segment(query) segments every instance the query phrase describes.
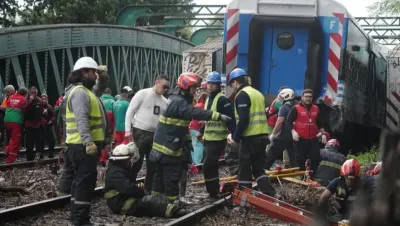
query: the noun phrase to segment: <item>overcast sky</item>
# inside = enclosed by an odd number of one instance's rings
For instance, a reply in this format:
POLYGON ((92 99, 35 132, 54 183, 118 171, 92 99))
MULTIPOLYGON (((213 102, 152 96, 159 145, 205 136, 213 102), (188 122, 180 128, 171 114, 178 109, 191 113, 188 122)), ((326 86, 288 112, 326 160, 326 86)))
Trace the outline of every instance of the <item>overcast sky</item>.
MULTIPOLYGON (((366 8, 368 6, 372 4, 378 0, 337 0, 337 1, 342 3, 354 17, 358 17, 369 16, 368 12, 366 8)), ((195 0, 193 1, 197 4, 227 4, 232 0, 195 0)))

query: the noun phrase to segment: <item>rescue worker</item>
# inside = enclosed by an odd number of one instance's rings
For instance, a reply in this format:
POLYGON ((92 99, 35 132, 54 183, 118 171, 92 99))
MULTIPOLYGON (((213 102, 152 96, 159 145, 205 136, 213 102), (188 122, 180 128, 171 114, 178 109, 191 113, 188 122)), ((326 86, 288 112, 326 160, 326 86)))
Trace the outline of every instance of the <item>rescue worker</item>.
POLYGON ((339 142, 335 139, 330 139, 326 144, 325 149, 322 149, 320 152, 321 161, 315 176, 314 180, 320 184, 325 187, 334 179, 340 176, 340 171, 341 167, 346 160, 345 156, 339 152, 340 148, 339 142))
MULTIPOLYGON (((15 93, 15 89, 13 85, 7 85, 4 89, 4 94, 1 106, 0 107, 0 118, 1 122, 4 122, 5 113, 7 105, 7 99, 15 93)), ((5 130, 4 123, 0 123, 0 142, 3 143, 4 141, 4 134, 5 130)), ((9 137, 6 138, 9 140, 9 137)), ((9 143, 9 141, 6 142, 9 143)))
POLYGON ((134 141, 136 144, 140 152, 141 158, 132 170, 135 179, 142 166, 144 158, 146 156, 146 169, 145 190, 150 193, 155 171, 155 163, 150 160, 149 155, 152 148, 153 139, 157 124, 158 124, 161 108, 165 103, 167 101, 163 94, 169 90, 169 79, 166 75, 161 75, 156 78, 154 86, 149 88, 143 89, 137 92, 133 97, 127 111, 125 121, 125 137, 130 141, 134 141))
POLYGON ((5 114, 4 121, 8 139, 10 139, 7 147, 6 148, 5 152, 7 156, 6 162, 7 164, 12 163, 16 160, 18 155, 20 151, 20 146, 22 134, 22 125, 24 121, 24 111, 26 107, 27 103, 26 97, 27 93, 27 88, 19 88, 18 92, 7 98, 7 106, 5 114))
POLYGON ((276 121, 273 129, 269 137, 271 144, 267 148, 266 160, 265 169, 269 170, 277 158, 282 155, 283 151, 287 150, 291 167, 297 167, 296 157, 296 153, 293 149, 292 143, 292 139, 290 131, 285 124, 285 121, 292 107, 296 104, 294 90, 287 88, 281 91, 278 95, 281 99, 283 105, 279 108, 278 117, 276 121))
POLYGON ((267 109, 266 111, 267 113, 267 120, 268 128, 269 132, 272 132, 274 128, 277 121, 278 117, 279 110, 283 104, 284 100, 284 98, 282 98, 280 94, 282 91, 283 90, 288 88, 290 87, 285 86, 281 86, 278 92, 278 95, 272 103, 267 109))
POLYGON ((152 189, 153 194, 164 194, 172 201, 178 200, 179 191, 179 181, 182 175, 181 166, 183 151, 184 139, 188 132, 188 126, 191 120, 216 120, 228 121, 232 118, 216 112, 195 108, 192 104, 192 100, 198 86, 200 86, 200 79, 198 74, 187 72, 180 75, 178 79, 176 88, 170 93, 167 103, 163 106, 158 124, 155 132, 152 150, 149 158, 156 163, 156 172, 154 178, 152 189))
POLYGON ((227 123, 220 121, 206 121, 205 126, 201 128, 200 133, 196 136, 200 139, 204 133, 205 156, 204 159, 203 170, 206 187, 210 199, 218 199, 219 187, 219 172, 218 174, 219 165, 218 161, 225 148, 227 143, 226 138, 229 133, 228 130, 233 134, 235 130, 234 110, 230 101, 225 97, 221 91, 221 75, 215 71, 208 74, 207 81, 207 90, 210 95, 207 99, 204 108, 205 110, 209 110, 226 115, 233 119, 227 123))
POLYGON ((55 137, 55 132, 53 122, 54 124, 55 118, 55 113, 51 105, 48 104, 48 97, 46 94, 42 94, 41 97, 43 105, 43 112, 42 116, 43 126, 45 130, 45 141, 47 141, 49 155, 48 153, 48 158, 54 158, 55 137))
POLYGON ((338 213, 328 216, 328 220, 333 223, 349 218, 349 211, 354 200, 359 187, 361 186, 360 171, 360 166, 357 160, 353 159, 350 159, 345 161, 340 170, 340 177, 333 179, 329 184, 319 199, 318 204, 319 208, 326 209, 328 208, 328 202, 330 197, 335 193, 335 201, 334 206, 338 213))
MULTIPOLYGON (((65 89, 63 99, 60 104, 60 110, 59 125, 62 130, 63 135, 61 145, 61 152, 63 160, 63 165, 60 176, 58 184, 57 195, 59 196, 64 195, 71 194, 72 181, 75 176, 74 168, 70 159, 68 149, 65 143, 66 139, 66 120, 65 122, 66 114, 66 104, 69 94, 73 88, 77 85, 81 84, 81 79, 79 73, 75 73, 68 76, 68 81, 69 85, 65 89)), ((92 90, 98 97, 102 95, 103 91, 108 87, 109 78, 106 65, 99 66, 98 77, 95 85, 92 90)), ((90 62, 91 60, 88 58, 84 58, 90 62)))
POLYGON ((101 102, 92 90, 99 75, 95 72, 101 68, 97 64, 91 57, 82 57, 75 63, 72 74, 75 80, 75 86, 70 92, 67 98, 66 105, 66 143, 68 146, 68 155, 74 169, 75 176, 72 183, 71 192, 71 219, 74 225, 83 225, 90 224, 90 219, 89 212, 94 189, 96 185, 97 175, 97 164, 98 150, 105 144, 109 143, 106 139, 107 123, 106 114, 101 102))
POLYGON ((266 154, 265 149, 268 143, 267 125, 265 111, 265 104, 263 95, 258 91, 250 86, 245 81, 245 77, 247 74, 242 68, 235 68, 230 74, 228 82, 228 85, 232 86, 233 91, 237 93, 234 101, 235 109, 236 127, 234 135, 232 137, 232 145, 239 146, 239 162, 238 183, 240 187, 251 187, 252 183, 252 174, 256 179, 256 181, 261 192, 270 196, 275 196, 275 190, 271 185, 268 177, 265 173, 264 168, 266 154))
POLYGON ((323 145, 327 142, 327 138, 325 132, 321 115, 318 107, 313 104, 313 91, 310 89, 305 89, 302 93, 300 102, 291 109, 286 122, 289 127, 289 131, 291 131, 295 150, 297 154, 297 160, 300 170, 305 170, 305 162, 309 157, 311 161, 311 169, 315 175, 315 173, 318 167, 320 161, 319 146, 319 137, 321 137, 323 145))
POLYGON ((186 211, 175 204, 170 204, 168 198, 162 195, 146 195, 145 191, 138 187, 134 179, 130 169, 140 158, 140 155, 138 150, 133 142, 130 143, 118 145, 112 152, 105 179, 105 192, 104 196, 107 201, 107 205, 113 213, 130 216, 143 217, 164 217, 168 218, 173 217, 178 217, 186 214, 186 211))
POLYGON ((116 142, 116 145, 119 145, 123 143, 127 143, 128 141, 129 140, 125 138, 125 118, 130 102, 129 104, 128 97, 130 91, 131 93, 132 89, 128 86, 126 86, 121 89, 121 93, 120 94, 121 98, 114 103, 113 108, 113 112, 115 124, 115 136, 114 138, 116 142))

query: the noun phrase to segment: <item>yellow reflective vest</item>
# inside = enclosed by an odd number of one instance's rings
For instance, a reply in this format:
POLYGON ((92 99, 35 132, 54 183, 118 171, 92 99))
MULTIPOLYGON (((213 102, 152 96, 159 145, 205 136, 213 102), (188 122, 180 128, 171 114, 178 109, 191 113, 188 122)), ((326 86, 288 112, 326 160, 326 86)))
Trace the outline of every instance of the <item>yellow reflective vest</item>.
POLYGON ((101 105, 96 95, 91 91, 82 85, 76 85, 71 91, 67 99, 65 120, 66 126, 66 144, 81 144, 83 143, 80 136, 75 118, 75 114, 71 111, 70 106, 70 98, 73 93, 79 89, 83 89, 89 97, 90 105, 89 120, 89 124, 91 131, 90 131, 93 141, 104 141, 104 136, 105 136, 102 119, 101 109, 101 105))
MULTIPOLYGON (((225 140, 228 134, 228 130, 225 122, 221 121, 206 121, 204 133, 204 140, 211 141, 216 141, 225 140)), ((222 91, 215 96, 215 97, 211 106, 211 111, 217 112, 217 105, 219 98, 223 96, 222 91)), ((207 98, 204 108, 206 111, 208 104, 209 98, 207 98)))
MULTIPOLYGON (((246 86, 241 90, 237 93, 236 97, 238 96, 240 92, 246 92, 248 95, 250 99, 250 103, 251 103, 249 115, 250 116, 249 123, 243 134, 244 137, 258 135, 263 134, 267 134, 268 132, 267 117, 266 119, 265 107, 264 96, 258 91, 250 86, 246 86)), ((235 115, 237 123, 239 122, 239 118, 235 105, 235 115)))

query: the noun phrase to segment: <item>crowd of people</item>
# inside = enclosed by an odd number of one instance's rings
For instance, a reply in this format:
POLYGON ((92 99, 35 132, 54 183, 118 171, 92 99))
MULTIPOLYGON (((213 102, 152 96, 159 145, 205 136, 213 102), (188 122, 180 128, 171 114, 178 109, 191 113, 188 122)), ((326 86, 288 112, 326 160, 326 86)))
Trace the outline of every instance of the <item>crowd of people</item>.
POLYGON ((152 87, 136 91, 128 86, 122 87, 114 98, 108 86, 109 78, 106 65, 99 65, 91 57, 81 57, 75 64, 64 93, 57 101, 54 108, 49 104, 46 93, 38 97, 38 91, 35 87, 21 88, 16 92, 12 85, 5 87, 5 96, 1 109, 9 141, 6 150, 8 163, 15 161, 19 151, 23 128, 26 136, 27 160, 34 160, 33 146, 43 159, 44 142, 48 141, 50 158, 54 156, 53 150, 56 139, 61 143, 64 162, 58 189, 58 195, 71 194, 71 222, 75 225, 90 225, 90 206, 96 184, 98 163, 107 168, 105 179, 105 196, 109 208, 116 214, 139 216, 177 217, 187 213, 190 202, 185 198, 188 171, 192 165, 203 164, 203 174, 210 202, 220 198, 218 160, 224 157, 230 168, 231 174, 238 176, 238 187, 251 187, 254 177, 260 191, 272 197, 279 197, 264 170, 270 170, 278 159, 282 159, 284 167, 296 167, 309 172, 303 179, 317 182, 327 188, 318 202, 322 207, 333 193, 337 196, 340 213, 347 212, 346 202, 351 200, 354 184, 359 184, 360 167, 355 160, 348 160, 340 151, 339 140, 330 139, 330 134, 325 130, 320 111, 317 105, 313 104, 314 92, 306 88, 298 101, 293 90, 282 86, 277 97, 267 109, 265 99, 259 91, 252 87, 250 78, 245 70, 237 68, 230 73, 227 83, 236 94, 233 101, 223 95, 221 75, 217 72, 211 72, 203 83, 197 74, 189 72, 182 73, 172 88, 168 77, 163 75, 157 77, 152 87), (143 189, 135 183, 142 166, 146 159, 146 175, 143 189))

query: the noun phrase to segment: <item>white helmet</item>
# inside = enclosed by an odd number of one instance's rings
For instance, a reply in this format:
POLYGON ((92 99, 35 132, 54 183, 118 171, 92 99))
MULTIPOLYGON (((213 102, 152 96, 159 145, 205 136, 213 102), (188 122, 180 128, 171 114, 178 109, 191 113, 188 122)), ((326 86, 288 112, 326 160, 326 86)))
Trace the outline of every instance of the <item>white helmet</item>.
POLYGON ((132 164, 136 162, 140 159, 140 156, 139 151, 134 142, 131 142, 127 144, 121 144, 115 147, 111 155, 110 160, 123 160, 130 159, 131 157, 131 162, 132 164))
POLYGON ((76 71, 85 68, 98 70, 100 69, 97 63, 93 58, 89 57, 80 57, 76 62, 74 66, 73 71, 76 71))
POLYGON ((278 95, 278 96, 282 98, 286 101, 289 100, 294 99, 295 95, 293 90, 289 88, 286 88, 282 90, 278 95))
POLYGON ((127 91, 130 92, 132 91, 132 88, 128 86, 123 87, 122 89, 127 91))

